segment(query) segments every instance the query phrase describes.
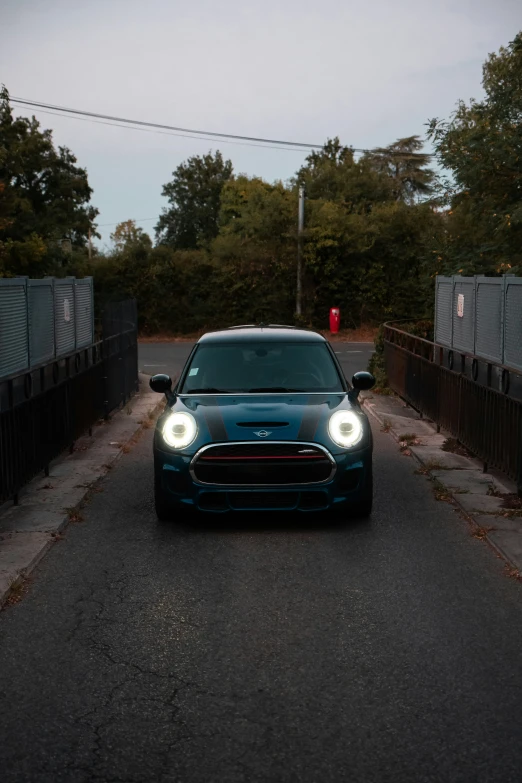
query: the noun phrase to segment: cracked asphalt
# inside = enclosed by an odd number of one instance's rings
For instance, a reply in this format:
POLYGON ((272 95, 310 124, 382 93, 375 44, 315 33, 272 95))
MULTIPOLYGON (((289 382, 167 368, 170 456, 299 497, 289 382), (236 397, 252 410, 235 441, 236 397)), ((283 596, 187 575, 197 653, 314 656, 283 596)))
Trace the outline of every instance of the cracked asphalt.
POLYGON ((372 521, 333 525, 323 515, 295 521, 283 515, 241 516, 233 523, 158 524, 152 508, 151 431, 147 431, 133 451, 122 458, 83 511, 84 521, 72 524, 38 567, 21 602, 0 613, 0 778, 3 783, 99 781, 103 783, 277 781, 323 783, 328 781, 518 783, 522 777, 522 585, 504 575, 503 564, 485 544, 472 538, 467 525, 449 505, 435 501, 426 478, 414 474, 415 462, 401 455, 391 438, 375 430, 376 506, 372 521))

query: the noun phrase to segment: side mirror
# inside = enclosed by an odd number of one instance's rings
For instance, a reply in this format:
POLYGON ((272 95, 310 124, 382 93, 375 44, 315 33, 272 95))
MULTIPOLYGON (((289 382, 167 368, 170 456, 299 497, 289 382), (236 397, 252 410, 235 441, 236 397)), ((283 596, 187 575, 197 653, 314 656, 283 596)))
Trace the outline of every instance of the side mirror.
POLYGON ((376 381, 374 377, 371 373, 365 371, 361 371, 354 374, 352 380, 352 386, 357 392, 370 390, 375 385, 376 381))
POLYGON ((155 392, 166 395, 168 399, 172 396, 172 380, 169 375, 163 374, 158 374, 151 377, 149 383, 151 389, 155 392))

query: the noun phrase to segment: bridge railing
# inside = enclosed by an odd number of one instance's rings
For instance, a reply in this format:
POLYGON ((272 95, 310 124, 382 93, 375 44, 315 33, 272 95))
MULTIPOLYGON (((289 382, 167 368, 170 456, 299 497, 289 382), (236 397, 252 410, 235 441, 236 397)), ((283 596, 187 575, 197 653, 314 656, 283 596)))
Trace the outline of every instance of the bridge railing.
MULTIPOLYGON (((460 363, 460 372, 446 367, 436 361, 438 348, 434 343, 407 333, 387 323, 384 328, 384 351, 385 365, 390 387, 411 406, 448 432, 484 462, 485 468, 494 467, 505 473, 516 482, 522 495, 522 401, 509 395, 509 383, 505 382, 505 375, 501 374, 501 390, 477 382, 464 373, 465 362, 460 363)), ((498 376, 490 370, 486 375, 491 381, 498 376)))
POLYGON ((48 475, 50 462, 67 449, 72 449, 74 442, 100 419, 107 418, 111 411, 124 404, 138 389, 137 331, 135 327, 110 336, 82 350, 68 355, 28 372, 0 380, 0 504, 12 499, 17 503, 19 490, 38 473, 43 472, 48 475))

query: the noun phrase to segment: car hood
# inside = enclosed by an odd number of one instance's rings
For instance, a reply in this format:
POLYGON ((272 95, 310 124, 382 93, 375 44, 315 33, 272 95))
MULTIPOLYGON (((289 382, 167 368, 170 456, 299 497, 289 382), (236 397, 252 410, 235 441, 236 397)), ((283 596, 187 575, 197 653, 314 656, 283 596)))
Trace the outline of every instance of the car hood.
POLYGON ((362 416, 358 403, 353 404, 346 393, 326 394, 289 394, 220 396, 200 395, 178 397, 171 410, 178 411, 190 411, 198 421, 198 435, 191 451, 211 442, 240 441, 298 440, 323 442, 336 451, 327 433, 328 419, 336 409, 352 409, 362 416))

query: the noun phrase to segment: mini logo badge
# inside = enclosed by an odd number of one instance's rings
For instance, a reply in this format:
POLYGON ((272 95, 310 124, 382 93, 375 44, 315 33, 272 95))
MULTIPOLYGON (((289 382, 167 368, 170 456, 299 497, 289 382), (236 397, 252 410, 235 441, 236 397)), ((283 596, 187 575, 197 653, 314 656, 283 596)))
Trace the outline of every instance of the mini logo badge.
POLYGON ((271 432, 264 430, 259 430, 261 431, 254 432, 254 434, 262 438, 266 437, 271 434, 271 432))

